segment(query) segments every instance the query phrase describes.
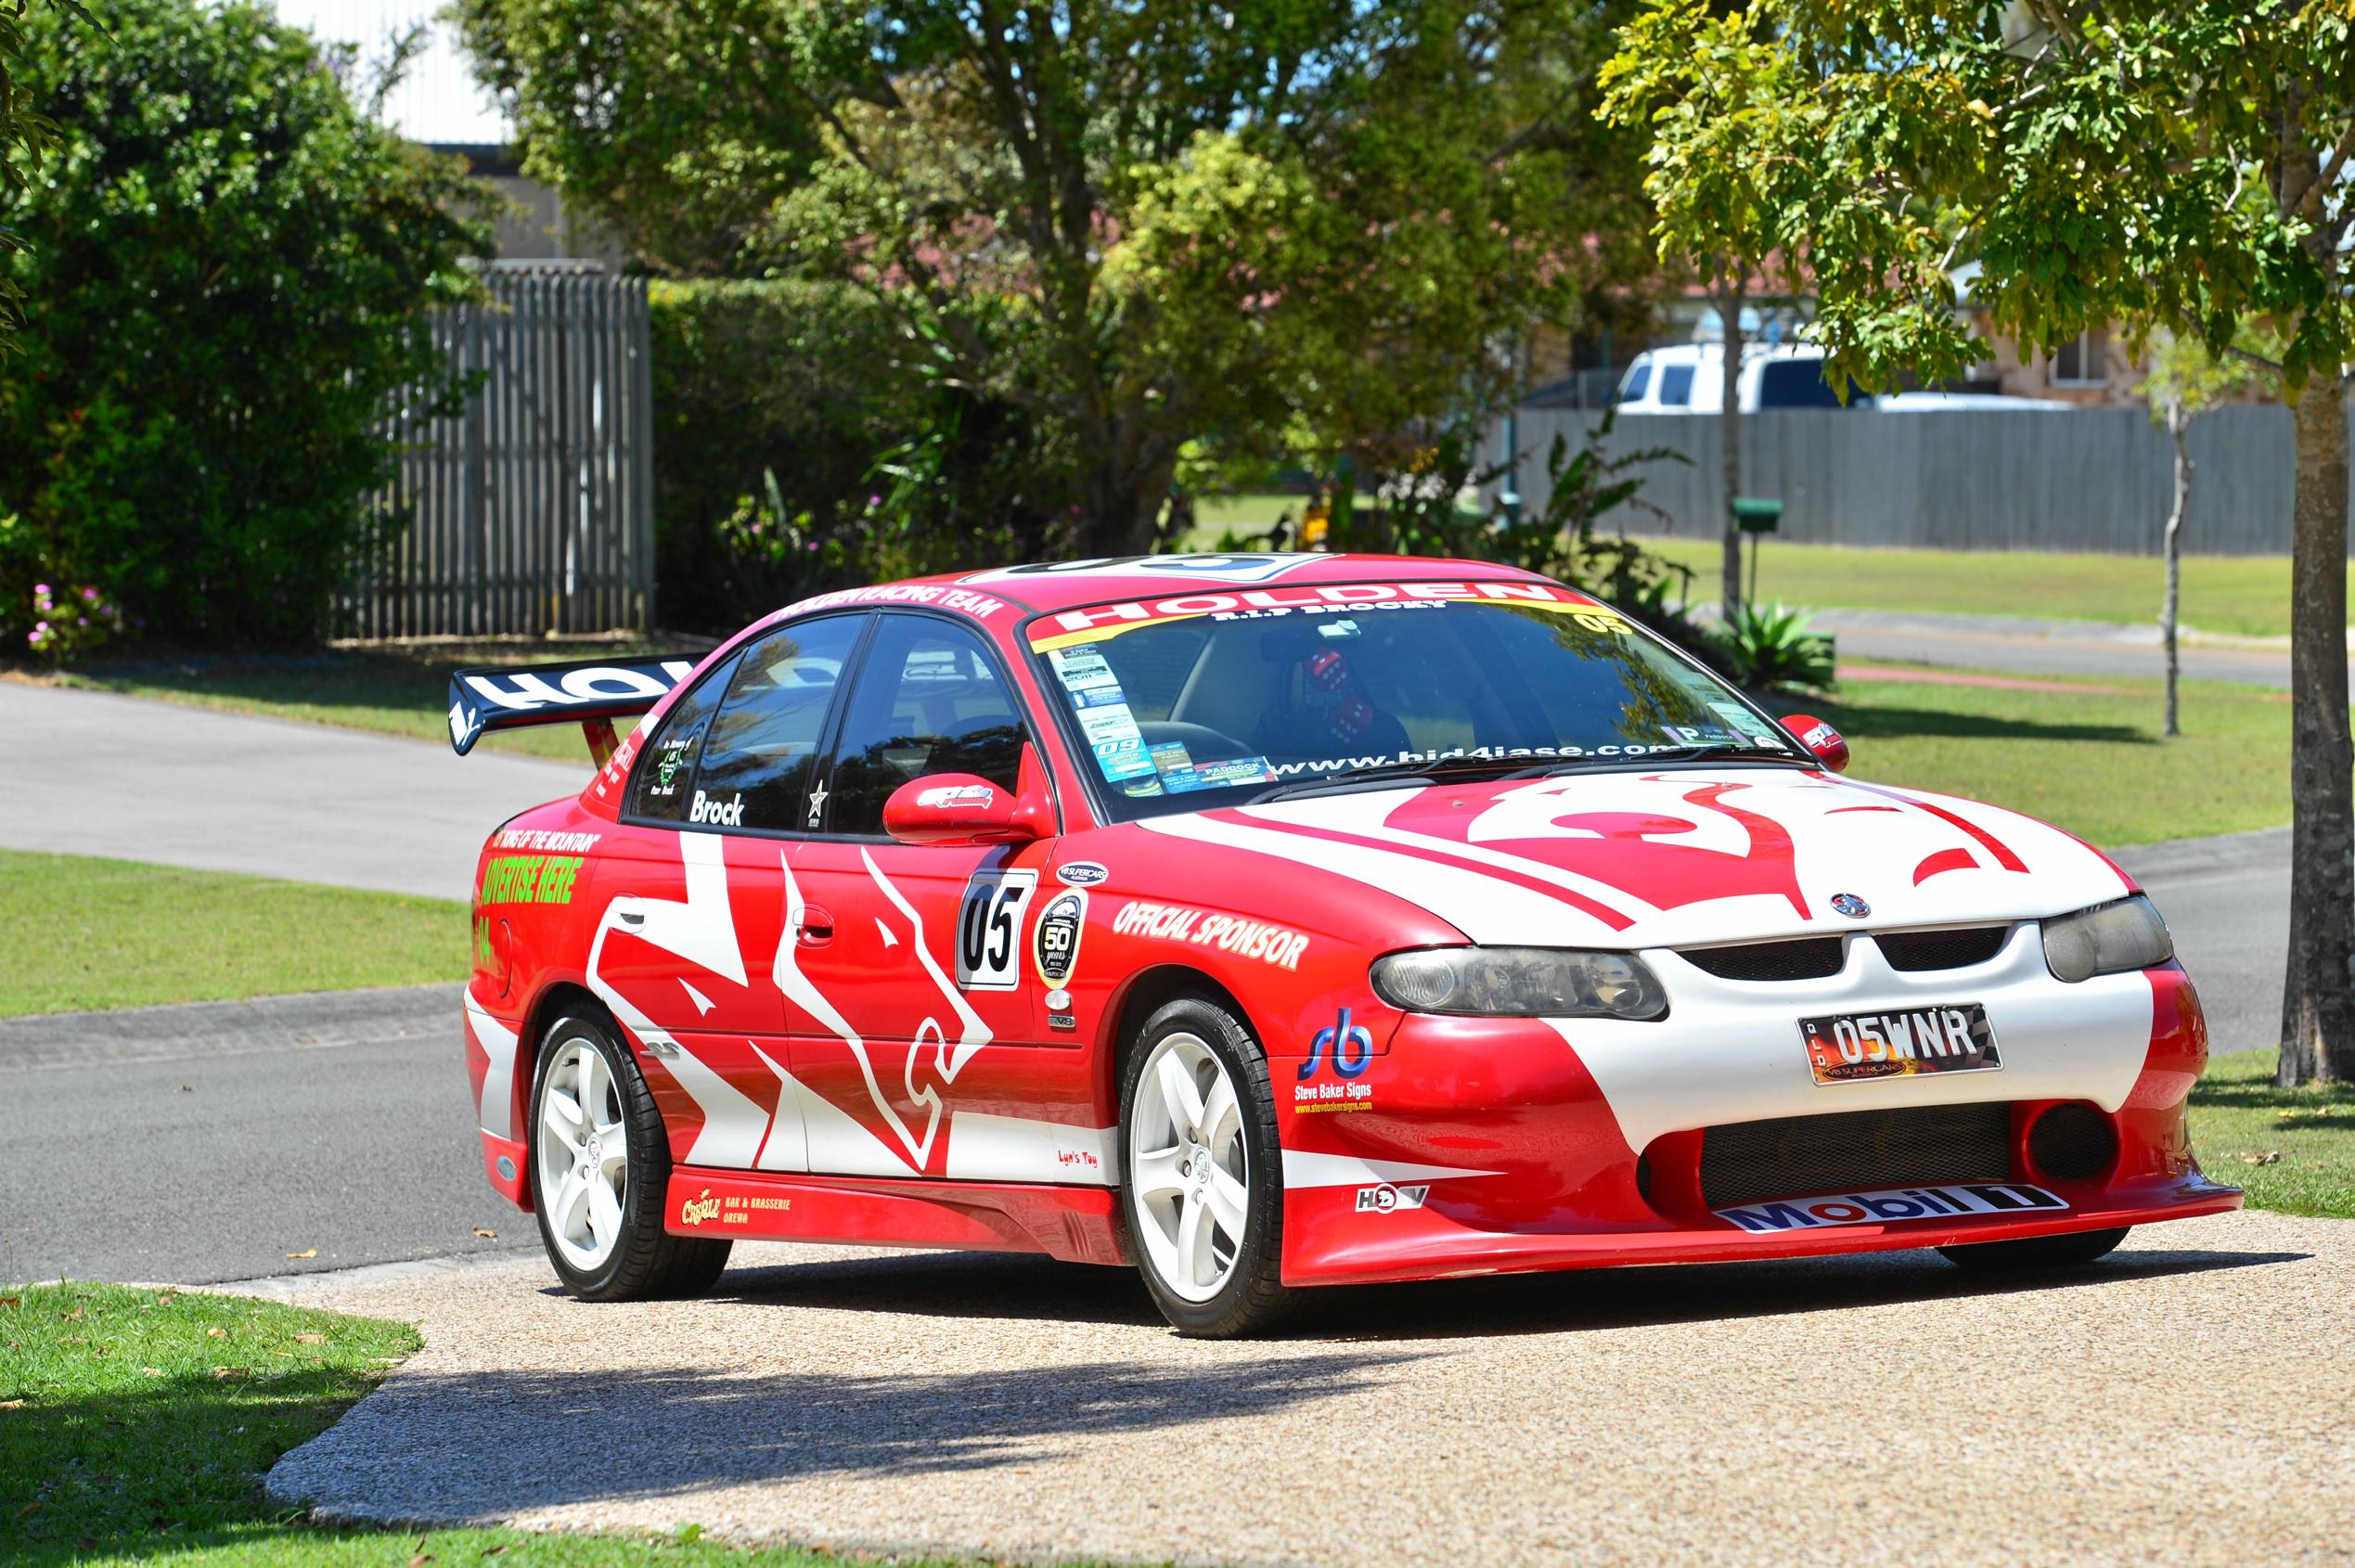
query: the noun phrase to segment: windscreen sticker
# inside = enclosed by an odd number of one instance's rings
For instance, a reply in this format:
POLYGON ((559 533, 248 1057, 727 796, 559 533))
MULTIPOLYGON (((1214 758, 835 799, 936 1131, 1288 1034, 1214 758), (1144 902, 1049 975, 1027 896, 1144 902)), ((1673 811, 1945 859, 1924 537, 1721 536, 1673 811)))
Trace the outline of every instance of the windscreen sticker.
POLYGON ((1104 640, 1144 624, 1206 617, 1221 620, 1262 620, 1296 615, 1358 615, 1373 611, 1440 608, 1450 602, 1507 603, 1567 613, 1592 631, 1628 636, 1628 624, 1615 610, 1586 596, 1548 584, 1516 582, 1346 584, 1196 594, 1084 608, 1041 617, 1031 629, 1031 646, 1036 652, 1065 649, 1104 640))
POLYGON ((1713 700, 1708 706, 1742 734, 1756 740, 1770 740, 1774 739, 1773 732, 1762 719, 1739 703, 1713 700))

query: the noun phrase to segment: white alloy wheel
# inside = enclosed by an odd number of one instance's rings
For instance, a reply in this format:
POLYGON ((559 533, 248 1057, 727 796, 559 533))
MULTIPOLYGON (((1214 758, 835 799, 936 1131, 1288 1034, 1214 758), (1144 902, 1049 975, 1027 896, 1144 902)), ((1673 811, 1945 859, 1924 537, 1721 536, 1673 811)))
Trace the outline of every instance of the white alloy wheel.
POLYGON ((1223 1061, 1198 1035, 1178 1031, 1156 1044, 1137 1082, 1127 1148, 1132 1219, 1155 1276, 1173 1293, 1190 1302, 1207 1302, 1227 1284, 1243 1250, 1250 1203, 1250 1174, 1243 1120, 1235 1084, 1223 1061))
POLYGON ((549 1062, 543 1096, 537 1153, 540 1193, 545 1195, 549 1236, 570 1265, 585 1272, 601 1268, 621 1239, 629 1173, 628 1140, 621 1087, 605 1056, 590 1040, 576 1036, 560 1043, 549 1062))

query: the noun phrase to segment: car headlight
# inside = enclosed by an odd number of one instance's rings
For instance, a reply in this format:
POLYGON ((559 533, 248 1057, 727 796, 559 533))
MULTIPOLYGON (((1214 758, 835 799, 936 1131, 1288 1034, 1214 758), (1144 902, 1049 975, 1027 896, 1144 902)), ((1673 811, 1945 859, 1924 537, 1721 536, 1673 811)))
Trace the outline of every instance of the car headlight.
POLYGON ((1667 1013, 1667 997, 1658 979, 1632 954, 1526 947, 1466 946, 1393 953, 1376 960, 1370 970, 1373 990, 1387 1004, 1406 1011, 1478 1016, 1608 1017, 1633 1020, 1653 1020, 1667 1013))
POLYGON ((2097 975, 2147 969, 2170 960, 2175 951, 2162 918, 2145 896, 2140 894, 2040 922, 2047 966, 2057 979, 2074 983, 2097 975))

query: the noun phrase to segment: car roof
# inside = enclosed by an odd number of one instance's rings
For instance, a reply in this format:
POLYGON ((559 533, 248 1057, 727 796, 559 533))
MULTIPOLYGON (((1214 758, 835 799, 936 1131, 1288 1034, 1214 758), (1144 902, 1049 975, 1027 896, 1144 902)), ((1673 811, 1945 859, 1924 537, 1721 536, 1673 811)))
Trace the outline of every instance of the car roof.
POLYGON ((953 588, 1004 600, 1032 613, 1136 599, 1286 585, 1377 582, 1486 581, 1547 581, 1514 566, 1460 559, 1348 553, 1191 553, 1054 562, 940 574, 877 586, 876 598, 888 587, 953 588))

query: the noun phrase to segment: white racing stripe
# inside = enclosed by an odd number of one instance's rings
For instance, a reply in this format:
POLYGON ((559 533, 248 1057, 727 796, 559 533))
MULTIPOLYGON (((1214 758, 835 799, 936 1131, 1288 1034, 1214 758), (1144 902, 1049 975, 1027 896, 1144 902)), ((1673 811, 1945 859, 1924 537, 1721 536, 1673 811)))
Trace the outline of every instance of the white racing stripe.
POLYGON ((503 1138, 515 1138, 512 1092, 518 1035, 481 1006, 470 990, 464 995, 464 1011, 469 1031, 489 1059, 481 1098, 480 1125, 483 1130, 503 1138))

